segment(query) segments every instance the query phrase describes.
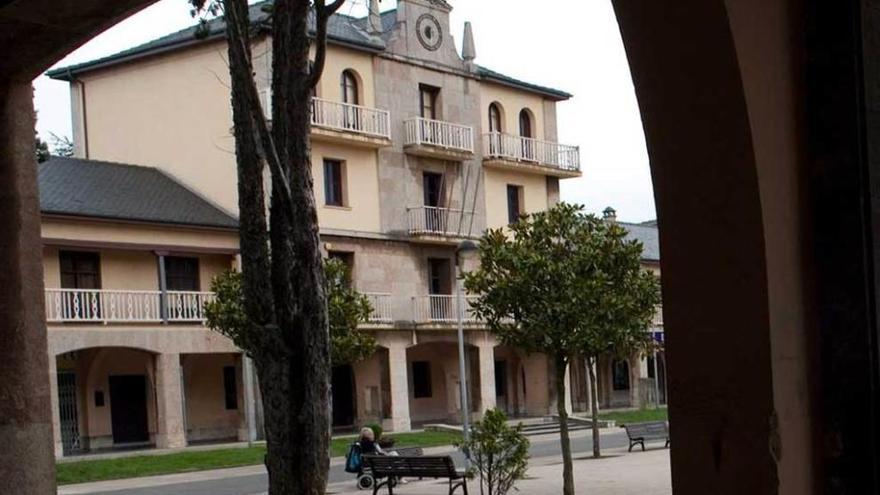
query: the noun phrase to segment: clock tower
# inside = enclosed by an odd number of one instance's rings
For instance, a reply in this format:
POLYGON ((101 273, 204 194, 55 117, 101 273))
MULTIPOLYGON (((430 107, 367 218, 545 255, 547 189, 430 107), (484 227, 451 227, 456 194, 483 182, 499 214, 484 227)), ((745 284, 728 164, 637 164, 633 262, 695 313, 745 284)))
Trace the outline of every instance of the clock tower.
POLYGON ((397 13, 397 23, 388 43, 388 53, 429 63, 437 63, 449 68, 468 71, 470 67, 458 53, 450 28, 449 15, 452 9, 451 5, 443 0, 398 0, 397 13))

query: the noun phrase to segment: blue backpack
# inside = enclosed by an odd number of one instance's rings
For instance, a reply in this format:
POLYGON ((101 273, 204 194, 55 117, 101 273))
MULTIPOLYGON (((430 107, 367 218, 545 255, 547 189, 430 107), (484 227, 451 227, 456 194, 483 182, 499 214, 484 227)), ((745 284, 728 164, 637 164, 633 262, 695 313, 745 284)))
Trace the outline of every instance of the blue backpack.
POLYGON ((363 461, 361 449, 359 443, 353 443, 351 446, 349 451, 346 456, 345 471, 349 473, 359 473, 362 471, 363 461))

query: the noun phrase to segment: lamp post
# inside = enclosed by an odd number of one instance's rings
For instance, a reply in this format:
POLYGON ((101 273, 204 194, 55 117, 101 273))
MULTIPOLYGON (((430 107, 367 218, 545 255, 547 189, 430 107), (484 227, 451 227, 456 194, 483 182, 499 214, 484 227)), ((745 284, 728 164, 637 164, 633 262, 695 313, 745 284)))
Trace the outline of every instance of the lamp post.
MULTIPOLYGON (((462 280, 464 273, 463 263, 466 258, 476 253, 478 249, 476 244, 468 239, 460 243, 456 250, 456 288, 457 328, 459 359, 459 369, 460 377, 459 384, 461 400, 463 439, 466 443, 469 438, 470 433, 469 402, 468 385, 466 369, 464 335, 464 300, 462 288, 462 280)), ((470 468, 470 456, 466 453, 465 463, 466 468, 470 468)))

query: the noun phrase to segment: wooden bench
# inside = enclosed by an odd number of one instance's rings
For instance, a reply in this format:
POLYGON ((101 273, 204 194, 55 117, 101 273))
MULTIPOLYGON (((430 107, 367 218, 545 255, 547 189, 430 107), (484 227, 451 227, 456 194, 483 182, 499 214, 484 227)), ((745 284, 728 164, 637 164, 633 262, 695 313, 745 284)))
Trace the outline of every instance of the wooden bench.
POLYGON ((465 473, 456 469, 451 456, 380 456, 368 455, 363 458, 376 481, 372 495, 376 495, 382 486, 386 486, 389 495, 393 495, 393 490, 397 479, 406 477, 421 478, 449 479, 449 495, 453 494, 457 488, 461 487, 463 495, 468 495, 465 473))
POLYGON ((649 422, 625 424, 623 426, 629 439, 629 453, 637 445, 641 445, 642 451, 645 451, 645 442, 652 440, 665 440, 665 447, 668 447, 670 443, 669 434, 668 423, 664 421, 658 421, 656 422, 649 422))

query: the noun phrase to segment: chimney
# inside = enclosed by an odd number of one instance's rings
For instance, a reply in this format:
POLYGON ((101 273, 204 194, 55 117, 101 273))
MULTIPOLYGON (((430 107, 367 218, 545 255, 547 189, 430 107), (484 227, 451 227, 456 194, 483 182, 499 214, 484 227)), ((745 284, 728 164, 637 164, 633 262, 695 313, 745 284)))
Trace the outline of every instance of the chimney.
POLYGON ((369 7, 369 31, 371 35, 380 35, 383 30, 379 7, 379 0, 370 0, 369 7))
POLYGON ((464 27, 464 35, 463 42, 462 57, 469 70, 475 70, 475 66, 474 61, 476 57, 476 52, 472 26, 471 22, 465 22, 464 27))
POLYGON ((617 221, 617 217, 616 210, 609 206, 603 210, 603 219, 609 222, 613 223, 617 221))

